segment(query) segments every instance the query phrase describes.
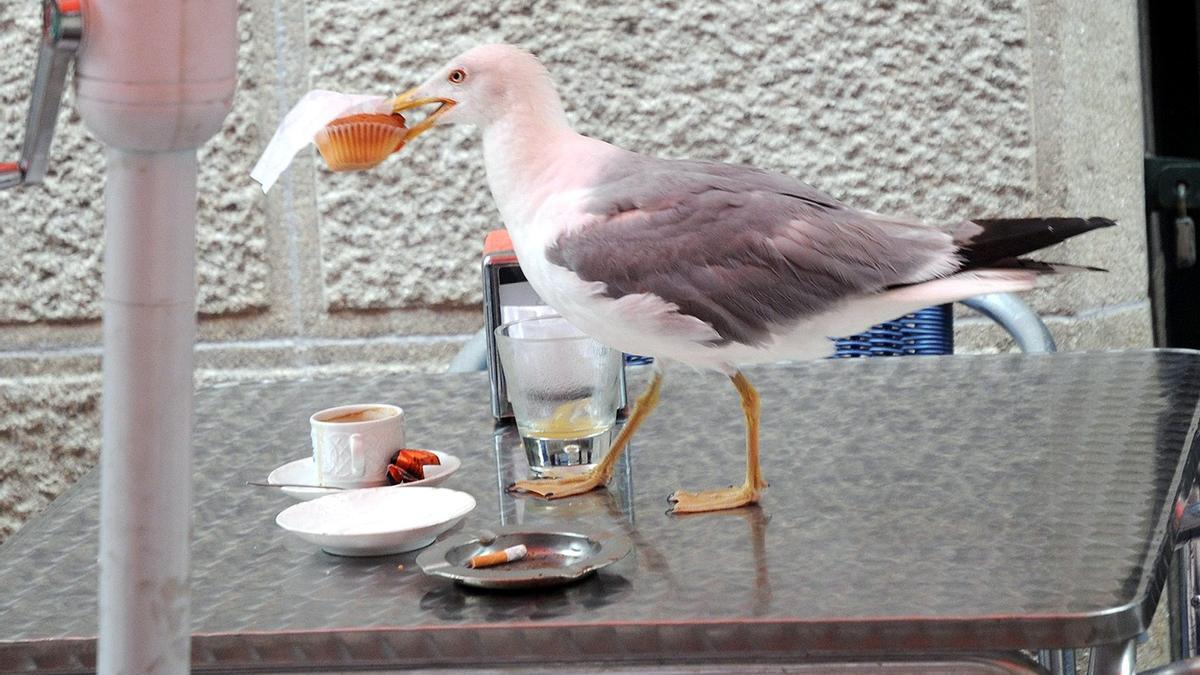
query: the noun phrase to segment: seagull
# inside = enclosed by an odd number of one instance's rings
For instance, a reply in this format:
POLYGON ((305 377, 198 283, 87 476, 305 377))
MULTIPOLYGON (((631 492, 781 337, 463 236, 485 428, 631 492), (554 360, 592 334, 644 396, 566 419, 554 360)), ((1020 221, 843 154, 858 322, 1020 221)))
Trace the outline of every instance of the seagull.
MULTIPOLYGON (((724 373, 739 393, 746 429, 746 477, 740 486, 694 492, 678 491, 669 496, 675 513, 716 511, 758 503, 767 484, 759 463, 760 397, 740 368, 751 364, 828 357, 834 349, 830 336, 848 335, 921 308, 988 293, 1033 289, 1037 276, 1070 267, 1022 259, 1022 255, 1115 222, 1104 218, 1035 218, 998 221, 967 221, 944 227, 853 208, 795 178, 746 166, 709 161, 654 158, 573 132, 549 72, 531 53, 507 44, 477 46, 455 57, 420 85, 392 99, 396 114, 436 105, 406 136, 405 143, 434 126, 468 124, 481 130, 488 185, 525 276, 544 302, 583 332, 612 348, 724 373)), ((664 371, 658 366, 604 459, 584 475, 558 475, 517 482, 512 489, 552 499, 579 494, 606 485, 623 448, 659 400, 664 371)))

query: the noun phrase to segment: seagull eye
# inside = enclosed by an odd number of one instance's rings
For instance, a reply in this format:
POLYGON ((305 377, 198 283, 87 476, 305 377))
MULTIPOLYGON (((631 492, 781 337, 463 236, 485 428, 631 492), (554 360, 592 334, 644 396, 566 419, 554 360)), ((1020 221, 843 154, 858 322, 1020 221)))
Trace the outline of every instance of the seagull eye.
POLYGON ((467 76, 464 70, 460 69, 455 69, 448 74, 448 81, 454 84, 460 84, 465 81, 467 76))

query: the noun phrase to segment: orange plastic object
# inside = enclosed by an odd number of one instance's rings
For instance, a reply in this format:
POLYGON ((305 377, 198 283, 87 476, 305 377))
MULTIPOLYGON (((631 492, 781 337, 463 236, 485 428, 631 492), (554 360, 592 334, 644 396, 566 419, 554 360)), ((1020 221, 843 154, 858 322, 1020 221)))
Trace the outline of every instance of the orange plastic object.
POLYGON ((17 163, 0 163, 0 172, 15 172, 20 170, 20 165, 17 163))
POLYGON ((403 147, 407 130, 402 116, 383 114, 357 114, 334 120, 316 134, 314 141, 327 165, 332 171, 349 171, 369 169, 379 164, 391 154, 403 147))
POLYGON ((488 233, 484 242, 483 255, 486 256, 501 252, 512 251, 512 244, 510 236, 506 229, 498 229, 488 233))
POLYGON ((58 8, 61 13, 76 13, 81 11, 81 0, 58 0, 58 8))

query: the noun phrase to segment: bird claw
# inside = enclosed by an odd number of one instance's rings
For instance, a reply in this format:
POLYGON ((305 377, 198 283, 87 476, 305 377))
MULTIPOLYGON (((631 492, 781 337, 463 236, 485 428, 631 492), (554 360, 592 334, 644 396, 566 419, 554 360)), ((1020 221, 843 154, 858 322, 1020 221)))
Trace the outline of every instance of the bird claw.
POLYGON ((535 480, 519 481, 510 485, 506 488, 506 492, 522 494, 531 494, 548 499, 552 499, 554 495, 553 491, 544 490, 535 484, 539 481, 535 480))
POLYGON ((758 488, 752 488, 748 485, 698 492, 676 491, 669 496, 668 501, 674 506, 667 512, 673 514, 710 512, 736 508, 757 503, 762 495, 758 488))
POLYGON ((557 499, 585 493, 605 485, 608 481, 593 470, 579 475, 548 475, 542 478, 518 481, 506 488, 510 492, 525 493, 530 494, 549 500, 557 499))

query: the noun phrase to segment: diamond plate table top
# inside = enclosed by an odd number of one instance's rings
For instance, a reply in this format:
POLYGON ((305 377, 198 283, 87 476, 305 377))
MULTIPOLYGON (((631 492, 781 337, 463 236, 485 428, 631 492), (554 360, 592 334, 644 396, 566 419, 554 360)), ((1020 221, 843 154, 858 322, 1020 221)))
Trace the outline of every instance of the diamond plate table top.
MULTIPOLYGON (((503 486, 527 472, 514 430, 495 430, 490 417, 486 375, 396 375, 372 379, 245 384, 201 390, 196 397, 192 623, 196 667, 242 664, 459 665, 636 658, 781 659, 818 653, 1079 647, 1134 637, 1147 626, 1164 579, 1179 508, 1196 472, 1200 355, 1179 350, 1080 354, 968 356, 830 361, 747 369, 763 399, 763 469, 770 486, 761 506, 708 515, 668 516, 666 498, 673 489, 716 487, 743 479, 743 421, 735 392, 723 376, 669 368, 661 406, 647 421, 609 489, 553 503, 504 493, 503 486), (417 552, 364 560, 331 556, 275 527, 273 518, 293 501, 275 490, 242 485, 308 453, 308 415, 317 409, 352 402, 392 402, 406 408, 409 444, 458 454, 464 466, 443 486, 472 493, 479 506, 452 534, 500 525, 569 523, 622 530, 634 540, 633 554, 587 580, 564 588, 533 593, 476 592, 422 574, 414 563, 417 552)), ((92 472, 0 547, 0 667, 86 667, 94 655, 99 476, 92 472)), ((635 391, 646 382, 645 372, 631 371, 635 391)))

